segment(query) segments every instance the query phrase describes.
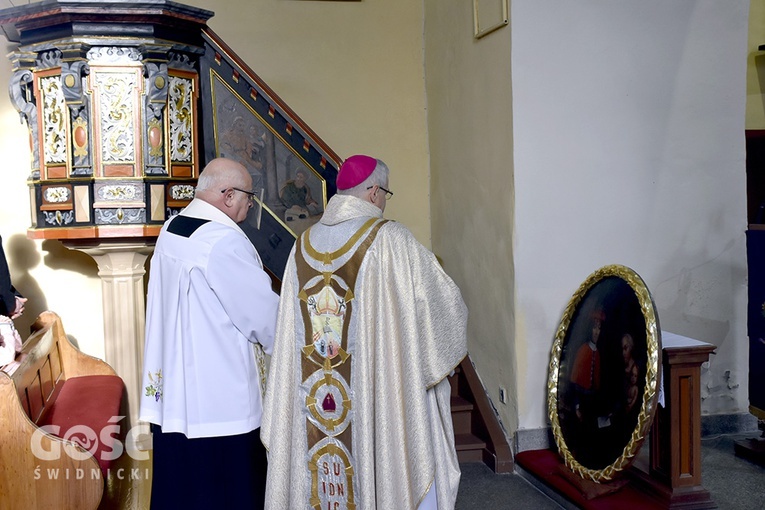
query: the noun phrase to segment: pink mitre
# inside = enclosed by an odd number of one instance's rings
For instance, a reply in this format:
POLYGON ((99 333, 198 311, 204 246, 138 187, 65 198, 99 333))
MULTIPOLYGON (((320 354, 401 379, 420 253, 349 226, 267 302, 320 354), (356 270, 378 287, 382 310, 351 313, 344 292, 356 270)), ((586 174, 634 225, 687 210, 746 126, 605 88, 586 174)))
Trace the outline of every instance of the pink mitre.
POLYGON ((346 159, 342 164, 338 172, 336 181, 337 189, 344 190, 352 188, 360 184, 370 176, 377 165, 377 159, 364 155, 355 155, 346 159))

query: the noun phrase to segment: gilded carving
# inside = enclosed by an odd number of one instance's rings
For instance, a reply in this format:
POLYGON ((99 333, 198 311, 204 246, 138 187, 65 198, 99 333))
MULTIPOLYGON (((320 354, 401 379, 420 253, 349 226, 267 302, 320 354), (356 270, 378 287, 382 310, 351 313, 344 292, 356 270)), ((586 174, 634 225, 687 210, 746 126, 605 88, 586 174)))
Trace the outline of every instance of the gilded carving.
POLYGON ((146 175, 167 175, 167 169, 165 163, 165 120, 168 97, 168 90, 167 63, 146 62, 144 66, 144 74, 146 78, 146 96, 144 102, 144 113, 145 121, 144 134, 146 151, 144 151, 146 175))
POLYGON ((96 75, 96 81, 100 95, 101 126, 102 144, 102 157, 104 161, 110 162, 133 161, 135 157, 135 147, 133 118, 133 92, 137 85, 135 73, 111 73, 101 72, 96 75))
POLYGON ((106 64, 121 64, 138 62, 142 59, 141 54, 136 48, 126 47, 94 47, 89 50, 87 54, 87 58, 91 63, 106 64))
POLYGON ((171 197, 175 200, 189 200, 193 199, 195 190, 194 186, 185 184, 183 185, 174 185, 170 187, 170 193, 171 197))
POLYGON ((43 114, 44 160, 45 164, 66 163, 66 138, 65 117, 66 113, 60 77, 56 75, 39 79, 43 106, 43 114))
POLYGON ((64 98, 69 112, 69 121, 71 125, 71 146, 72 156, 70 176, 87 176, 92 175, 92 165, 89 148, 90 128, 90 97, 85 91, 83 85, 83 77, 89 73, 90 69, 88 64, 85 60, 63 61, 61 68, 64 98))
POLYGON ((73 211, 57 211, 53 212, 47 211, 42 211, 46 223, 50 225, 60 226, 67 225, 73 222, 74 218, 74 214, 73 211))
POLYGON ((130 201, 140 197, 140 193, 136 186, 132 185, 116 184, 118 185, 105 185, 97 189, 97 195, 98 199, 108 201, 130 201))
POLYGON ((130 224, 145 223, 145 208, 118 208, 116 209, 95 209, 96 223, 99 224, 130 224))
POLYGON ((172 161, 183 162, 190 162, 192 158, 193 141, 192 134, 192 99, 193 83, 190 79, 174 76, 169 76, 169 85, 168 109, 170 126, 170 155, 172 161))
POLYGON ((11 66, 10 97, 24 124, 22 134, 28 134, 32 160, 28 178, 32 228, 29 235, 36 239, 63 239, 126 236, 156 237, 166 216, 177 214, 193 197, 199 169, 201 126, 192 125, 197 119, 200 59, 206 51, 201 31, 212 12, 171 2, 95 2, 77 1, 73 9, 59 9, 54 2, 37 2, 27 7, 18 7, 6 17, 11 66), (170 165, 169 68, 175 76, 173 94, 174 154, 177 160, 170 165), (139 230, 118 225, 143 226, 139 230), (171 185, 187 184, 172 191, 171 185), (157 10, 146 5, 162 4, 157 10))
POLYGON ((66 187, 60 186, 62 187, 49 187, 45 189, 44 194, 44 198, 46 202, 53 203, 59 203, 68 202, 70 195, 70 190, 66 187))

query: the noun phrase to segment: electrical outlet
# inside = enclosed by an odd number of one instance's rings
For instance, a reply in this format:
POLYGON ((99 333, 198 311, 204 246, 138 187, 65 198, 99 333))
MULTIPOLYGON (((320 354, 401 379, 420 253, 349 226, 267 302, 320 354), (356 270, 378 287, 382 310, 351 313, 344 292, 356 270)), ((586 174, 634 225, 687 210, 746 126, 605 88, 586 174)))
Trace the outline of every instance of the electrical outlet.
POLYGON ((507 393, 505 388, 503 387, 499 387, 499 399, 502 404, 507 404, 507 393))

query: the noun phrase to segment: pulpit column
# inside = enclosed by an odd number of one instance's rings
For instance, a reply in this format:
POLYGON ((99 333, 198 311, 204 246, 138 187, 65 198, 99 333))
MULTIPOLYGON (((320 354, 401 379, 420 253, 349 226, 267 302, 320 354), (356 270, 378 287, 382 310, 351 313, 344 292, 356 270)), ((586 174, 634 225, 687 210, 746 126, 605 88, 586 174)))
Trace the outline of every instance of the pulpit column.
POLYGON ((84 252, 92 257, 98 265, 98 273, 102 281, 104 329, 105 359, 123 380, 127 390, 131 426, 138 424, 139 399, 141 391, 145 321, 145 296, 144 277, 146 273, 145 264, 147 258, 153 251, 153 243, 119 242, 89 242, 81 240, 63 242, 69 248, 84 252))

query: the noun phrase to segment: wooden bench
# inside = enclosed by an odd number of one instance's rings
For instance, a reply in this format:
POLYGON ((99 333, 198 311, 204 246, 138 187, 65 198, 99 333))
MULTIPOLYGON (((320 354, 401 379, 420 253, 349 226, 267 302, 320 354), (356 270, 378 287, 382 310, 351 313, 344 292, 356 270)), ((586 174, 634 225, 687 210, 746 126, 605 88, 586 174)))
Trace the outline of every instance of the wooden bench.
POLYGON ((124 384, 106 362, 82 353, 69 342, 59 317, 53 312, 43 312, 33 327, 33 333, 24 344, 17 360, 20 364, 11 375, 0 371, 0 509, 25 508, 95 509, 99 506, 105 487, 113 476, 110 467, 113 458, 122 452, 122 434, 116 431, 126 428, 118 419, 123 416, 124 384))

